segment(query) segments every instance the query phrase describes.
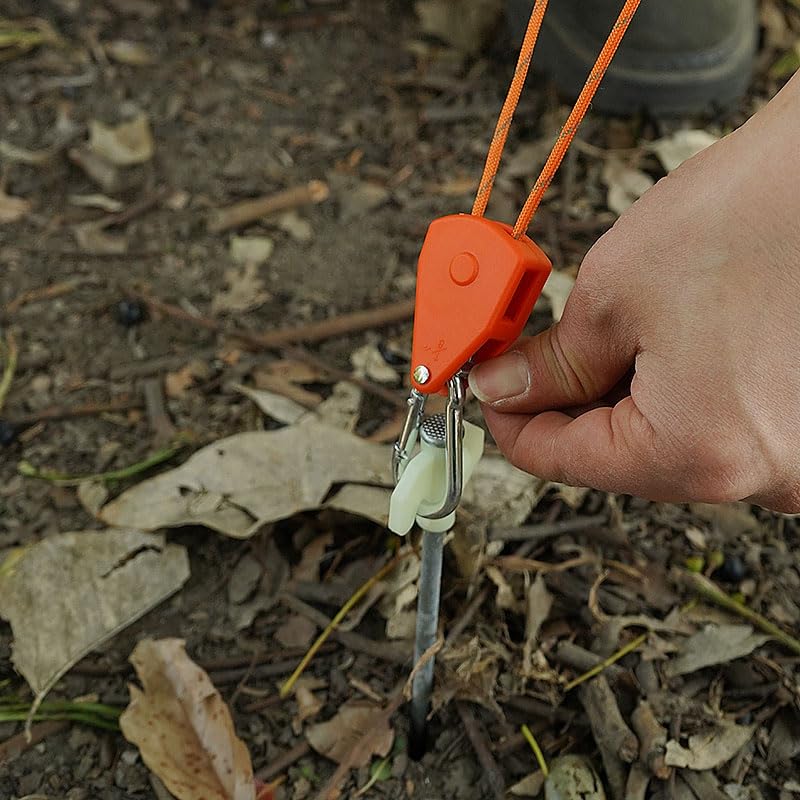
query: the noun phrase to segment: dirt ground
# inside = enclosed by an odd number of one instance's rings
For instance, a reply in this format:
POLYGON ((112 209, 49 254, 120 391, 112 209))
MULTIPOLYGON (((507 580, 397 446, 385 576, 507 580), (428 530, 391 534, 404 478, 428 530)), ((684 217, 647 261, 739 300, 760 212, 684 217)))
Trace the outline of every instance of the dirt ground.
MULTIPOLYGON (((196 448, 234 433, 272 427, 233 386, 256 383, 266 365, 298 354, 253 347, 225 332, 235 328, 257 334, 413 298, 415 259, 427 224, 435 216, 468 209, 492 125, 513 68, 514 55, 502 22, 477 54, 465 55, 422 33, 410 4, 399 0, 224 2, 136 0, 4 0, 2 17, 45 19, 59 39, 0 61, 0 139, 43 159, 0 152, 0 187, 27 203, 16 219, 0 225, 0 334, 12 334, 20 356, 0 425, 0 553, 68 532, 103 528, 70 488, 20 475, 19 461, 76 476, 114 470, 139 462, 180 432, 196 448), (97 173, 87 163, 87 129, 97 121, 113 127, 144 113, 153 137, 153 155, 97 173), (328 197, 226 232, 208 229, 216 208, 324 181, 328 197), (233 235, 272 242, 272 252, 255 276, 235 261, 233 235), (221 324, 212 331, 140 301, 141 294, 221 324)), ((525 636, 525 605, 499 603, 499 581, 462 575, 452 558, 445 565, 443 624, 447 633, 473 597, 481 599, 459 641, 464 659, 492 664, 484 705, 448 703, 433 719, 429 752, 418 762, 408 758, 406 716, 394 714, 395 742, 388 772, 364 796, 460 799, 497 796, 493 773, 479 760, 463 719, 476 720, 483 749, 506 788, 537 770, 518 726, 530 724, 549 757, 576 751, 601 764, 587 696, 562 693, 563 683, 588 669, 558 650, 563 643, 606 657, 632 638, 621 628, 609 639, 607 615, 664 620, 693 597, 670 571, 701 559, 719 585, 789 632, 800 623, 800 525, 755 509, 666 506, 553 487, 546 490, 526 521, 544 531, 522 555, 553 563, 588 552, 606 562, 607 583, 599 587, 597 560, 571 570, 541 570, 554 607, 540 635, 539 673, 523 681, 518 672, 525 636), (570 531, 552 527, 561 519, 577 523, 570 531)), ((332 533, 317 586, 296 594, 330 616, 387 551, 387 533, 378 525, 331 512, 300 514, 241 542, 195 526, 167 534, 188 549, 192 576, 179 592, 80 662, 52 691, 58 699, 94 695, 109 705, 127 705, 131 650, 142 637, 180 636, 230 704, 236 726, 264 780, 285 779, 278 792, 296 800, 316 795, 336 766, 306 747, 296 699, 277 700, 277 682, 290 673, 305 647, 288 648, 273 637, 289 614, 284 604, 269 606, 241 631, 230 623, 231 582, 246 555, 263 566, 273 539, 287 564, 297 564, 309 531, 332 533)), ((800 792, 797 654, 773 641, 745 656, 670 678, 661 667, 679 647, 667 634, 623 659, 607 677, 626 719, 645 696, 671 739, 680 742, 720 719, 754 726, 752 737, 722 763, 650 781, 649 797, 786 798, 800 792)), ((796 3, 767 3, 758 78, 740 108, 708 120, 588 119, 572 157, 544 204, 533 231, 557 269, 573 277, 587 248, 614 220, 601 174, 609 150, 625 154, 632 166, 657 180, 664 170, 643 144, 682 128, 730 131, 775 92, 782 81, 767 74, 785 39, 800 36, 796 3)), ((60 724, 36 745, 0 759, 0 798, 164 798, 137 752, 119 733, 60 724)), ((348 698, 387 699, 410 668, 385 642, 385 621, 372 609, 356 630, 376 646, 359 651, 335 640, 314 660, 310 672, 325 680, 318 719, 329 719, 348 698)), ((510 169, 501 173, 489 216, 510 219, 536 170, 530 146, 549 137, 563 107, 545 80, 531 79, 509 142, 510 169)), ((350 373, 352 352, 371 343, 400 376, 411 337, 408 321, 305 345, 325 365, 350 373)), ((401 386, 363 394, 356 432, 369 437, 396 420, 401 386)), ((0 621, 0 685, 25 696, 26 688, 11 662, 12 628, 0 621)), ((743 623, 740 618, 701 604, 684 614, 698 629, 706 622, 743 623)), ((370 765, 352 771, 340 795, 354 798, 370 778, 370 765)), ((506 574, 513 596, 523 597, 535 572, 506 574)), ((324 367, 305 387, 325 398, 333 389, 324 367)), ((539 330, 551 322, 550 304, 539 303, 528 329, 539 330)), ((19 723, 0 723, 0 743, 20 733, 19 723)), ((139 475, 110 485, 113 495, 142 479, 139 475)), ((440 681, 464 673, 449 659, 440 681)), ((519 554, 520 542, 508 540, 499 555, 519 554)), ((184 450, 147 475, 185 460, 184 450)))

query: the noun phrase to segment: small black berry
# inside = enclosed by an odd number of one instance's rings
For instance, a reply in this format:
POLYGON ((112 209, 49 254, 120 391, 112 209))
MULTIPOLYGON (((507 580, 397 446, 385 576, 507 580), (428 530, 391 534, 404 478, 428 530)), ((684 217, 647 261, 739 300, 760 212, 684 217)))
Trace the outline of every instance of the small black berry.
POLYGON ((11 445, 17 438, 19 431, 17 427, 2 419, 0 419, 0 447, 5 447, 11 445))
POLYGON ((726 554, 723 562, 719 568, 713 572, 713 577, 717 580, 728 583, 733 583, 738 584, 746 577, 747 569, 743 561, 738 555, 726 554))
POLYGON ((141 323, 146 317, 146 309, 144 304, 136 300, 125 299, 118 302, 114 307, 114 316, 117 322, 126 327, 133 327, 141 323))

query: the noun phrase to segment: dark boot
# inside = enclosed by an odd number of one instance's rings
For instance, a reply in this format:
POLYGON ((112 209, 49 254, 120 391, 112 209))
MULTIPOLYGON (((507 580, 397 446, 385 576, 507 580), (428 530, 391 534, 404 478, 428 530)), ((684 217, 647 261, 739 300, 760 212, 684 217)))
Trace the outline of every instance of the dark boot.
MULTIPOLYGON (((597 110, 628 115, 644 108, 657 115, 674 115, 730 108, 744 93, 751 77, 758 32, 758 19, 755 0, 643 0, 594 100, 597 110)), ((622 0, 553 0, 548 6, 532 66, 534 70, 549 73, 560 90, 574 98, 580 90, 622 6, 622 0)), ((508 0, 510 22, 516 41, 521 41, 534 0, 508 0)))

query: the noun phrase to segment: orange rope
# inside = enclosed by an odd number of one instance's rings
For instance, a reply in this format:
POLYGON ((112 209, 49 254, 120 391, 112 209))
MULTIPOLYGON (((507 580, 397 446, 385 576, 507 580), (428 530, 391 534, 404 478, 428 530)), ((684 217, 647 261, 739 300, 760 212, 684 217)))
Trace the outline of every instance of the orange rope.
POLYGON ((525 203, 515 224, 513 234, 515 238, 520 238, 525 234, 533 216, 538 207, 574 136, 590 105, 594 95, 639 5, 640 0, 626 0, 623 8, 609 35, 581 92, 546 162, 525 203))
MULTIPOLYGON (((526 232, 531 220, 565 155, 582 121, 641 0, 626 0, 618 18, 613 27, 578 98, 553 147, 549 156, 522 209, 513 229, 514 238, 521 238, 526 232)), ((548 0, 536 0, 523 42, 514 76, 496 126, 471 214, 482 217, 487 207, 510 125, 521 94, 534 48, 542 23, 548 0)))
POLYGON ((507 138, 509 129, 525 82, 528 70, 547 6, 549 0, 536 0, 530 18, 520 51, 514 75, 496 125, 493 137, 488 151, 483 173, 472 209, 472 215, 482 217, 486 210, 507 138))

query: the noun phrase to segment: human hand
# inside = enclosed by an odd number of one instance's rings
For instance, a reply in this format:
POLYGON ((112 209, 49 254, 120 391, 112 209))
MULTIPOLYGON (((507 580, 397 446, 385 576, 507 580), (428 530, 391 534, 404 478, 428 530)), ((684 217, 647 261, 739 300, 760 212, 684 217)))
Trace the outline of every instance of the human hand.
POLYGON ((688 161, 646 193, 587 254, 561 320, 541 335, 519 341, 507 354, 473 368, 469 381, 498 445, 513 464, 542 478, 658 500, 722 502, 744 499, 778 511, 800 513, 800 196, 797 188, 800 183, 800 78, 798 74, 773 100, 740 129, 688 161))

